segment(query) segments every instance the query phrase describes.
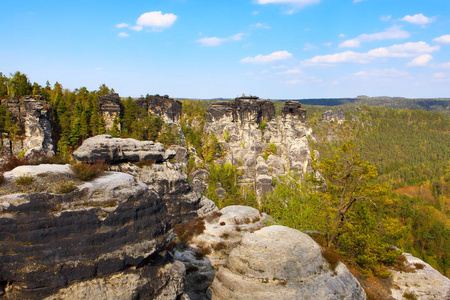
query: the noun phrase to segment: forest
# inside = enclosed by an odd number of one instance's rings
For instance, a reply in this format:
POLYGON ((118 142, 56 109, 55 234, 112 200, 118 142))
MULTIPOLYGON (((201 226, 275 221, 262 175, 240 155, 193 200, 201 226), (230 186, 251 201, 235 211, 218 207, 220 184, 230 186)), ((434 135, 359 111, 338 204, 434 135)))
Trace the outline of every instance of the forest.
MULTIPOLYGON (((389 277, 386 267, 398 264, 399 254, 392 245, 422 259, 446 275, 450 277, 450 150, 450 120, 447 112, 429 112, 424 110, 396 109, 388 106, 351 103, 336 106, 304 105, 307 111, 307 126, 313 127, 313 134, 309 138, 311 153, 319 153, 313 157, 310 172, 306 175, 291 173, 275 179, 273 192, 258 200, 253 190, 237 184, 238 170, 236 166, 215 164, 215 159, 224 156, 224 151, 214 134, 204 135, 206 109, 210 101, 183 100, 180 126, 186 141, 186 147, 192 149, 186 171, 190 173, 199 169, 207 169, 210 174, 205 194, 220 207, 238 204, 252 206, 270 214, 277 222, 309 233, 325 247, 333 251, 351 266, 358 269, 366 276, 389 277), (339 108, 344 108, 346 118, 344 122, 322 122, 322 113, 331 109, 335 111, 339 108), (224 198, 216 197, 215 188, 219 182, 228 195, 224 198)), ((30 95, 40 95, 48 105, 58 155, 62 160, 70 161, 70 155, 86 138, 99 134, 108 133, 114 136, 159 141, 166 146, 181 143, 176 130, 165 124, 161 118, 147 111, 141 111, 130 97, 121 99, 123 114, 115 120, 115 125, 110 132, 106 132, 105 123, 98 110, 98 97, 115 91, 103 84, 97 90, 91 91, 84 87, 70 91, 57 82, 52 85, 48 82, 43 86, 31 82, 25 74, 18 72, 8 77, 0 73, 0 99, 30 95)), ((0 104, 0 131, 11 136, 22 134, 19 128, 5 107, 0 104)), ((274 101, 278 116, 283 102, 274 101)))

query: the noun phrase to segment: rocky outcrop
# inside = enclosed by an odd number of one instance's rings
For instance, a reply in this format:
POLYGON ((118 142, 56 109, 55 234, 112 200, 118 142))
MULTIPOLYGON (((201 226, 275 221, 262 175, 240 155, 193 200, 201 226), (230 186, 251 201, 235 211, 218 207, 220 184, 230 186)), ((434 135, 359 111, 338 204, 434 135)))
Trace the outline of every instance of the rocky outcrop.
POLYGON ((48 296, 52 299, 79 299, 81 295, 96 295, 96 299, 127 299, 163 297, 163 293, 172 295, 171 300, 183 294, 183 284, 181 279, 184 275, 184 268, 165 255, 163 250, 172 237, 165 204, 158 194, 130 175, 122 173, 110 173, 91 182, 87 182, 69 194, 58 194, 44 193, 7 195, 0 198, 0 280, 1 292, 7 299, 33 299, 48 296))
POLYGON ((25 157, 34 153, 39 153, 48 156, 54 156, 54 148, 52 136, 52 131, 50 121, 50 114, 47 103, 41 99, 41 96, 27 96, 19 99, 15 98, 6 100, 2 103, 11 113, 17 127, 20 128, 18 136, 11 136, 3 135, 1 142, 1 155, 19 155, 21 152, 25 157))
POLYGON ((211 287, 212 297, 218 299, 366 299, 365 292, 347 268, 340 262, 334 271, 322 256, 320 246, 313 241, 309 236, 296 230, 281 226, 270 226, 254 232, 245 234, 240 243, 230 254, 224 266, 220 268, 211 287))
POLYGON ((391 289, 392 297, 399 300, 405 299, 405 294, 420 300, 450 299, 450 279, 442 275, 428 264, 408 253, 403 254, 406 258, 406 264, 410 271, 400 271, 392 270, 392 282, 393 288, 391 289))
POLYGON ((136 100, 136 103, 140 109, 146 111, 154 113, 156 115, 161 116, 166 123, 180 123, 181 117, 182 105, 180 101, 171 98, 167 95, 162 96, 158 95, 155 95, 144 98, 140 98, 136 100))
POLYGON ((176 155, 176 151, 165 151, 164 146, 160 143, 155 143, 152 141, 140 141, 130 138, 126 139, 118 138, 113 138, 109 135, 99 135, 86 139, 83 143, 73 154, 73 156, 76 160, 84 162, 95 162, 102 161, 107 163, 116 164, 122 162, 132 162, 147 161, 151 160, 156 163, 161 162, 172 158, 176 155))
POLYGON ((339 109, 336 114, 330 110, 323 113, 322 116, 322 120, 325 121, 336 121, 340 123, 344 121, 345 121, 345 113, 343 109, 339 109))
POLYGON ((205 129, 207 134, 214 133, 226 153, 225 157, 218 162, 223 163, 229 162, 239 168, 244 173, 239 179, 239 183, 253 188, 259 197, 272 189, 272 178, 292 170, 303 172, 307 171, 311 159, 307 136, 310 131, 305 125, 306 111, 302 108, 300 103, 292 101, 287 101, 280 117, 274 118, 275 110, 272 102, 265 100, 258 100, 254 98, 238 98, 234 101, 224 101, 211 104, 207 111, 207 122, 205 129))
MULTIPOLYGON (((110 130, 113 128, 115 119, 119 119, 123 112, 123 108, 120 102, 119 94, 115 93, 111 93, 104 96, 98 97, 98 101, 99 111, 105 123, 105 129, 110 130)), ((121 128, 116 128, 119 130, 121 128)), ((119 124, 116 125, 119 126, 119 124)))

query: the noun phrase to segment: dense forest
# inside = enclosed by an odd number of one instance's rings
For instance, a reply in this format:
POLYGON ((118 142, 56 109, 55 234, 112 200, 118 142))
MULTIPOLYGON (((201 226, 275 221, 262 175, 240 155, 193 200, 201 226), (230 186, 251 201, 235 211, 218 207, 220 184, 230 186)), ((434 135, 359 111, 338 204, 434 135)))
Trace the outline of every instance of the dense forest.
MULTIPOLYGON (((353 102, 333 107, 307 105, 307 126, 313 127, 313 134, 309 138, 311 153, 315 153, 309 173, 305 175, 293 173, 274 179, 274 191, 259 200, 251 187, 238 185, 236 178, 240 175, 237 166, 216 164, 216 160, 224 155, 224 149, 213 134, 204 135, 206 109, 210 101, 183 100, 180 127, 184 134, 186 147, 190 150, 187 173, 206 168, 209 172, 208 187, 204 193, 220 207, 237 204, 250 205, 270 214, 279 223, 308 232, 325 247, 338 255, 350 265, 358 269, 366 276, 389 277, 386 266, 393 266, 398 262, 399 254, 392 245, 423 259, 446 275, 450 276, 450 150, 450 120, 447 113, 400 109, 384 106, 357 105, 353 102), (344 122, 322 122, 322 113, 330 109, 336 110, 344 108, 346 117, 344 122), (226 197, 218 197, 215 190, 218 183, 226 192, 226 197)), ((71 154, 86 138, 107 132, 113 136, 160 141, 167 146, 181 142, 177 131, 151 112, 140 110, 132 98, 122 98, 123 113, 115 119, 113 128, 106 132, 105 122, 99 113, 98 98, 115 91, 103 84, 98 90, 90 91, 83 87, 70 91, 57 82, 52 85, 47 82, 45 86, 30 82, 25 74, 18 72, 8 77, 0 73, 0 99, 39 94, 48 105, 58 157, 68 160, 71 154)), ((21 133, 5 106, 0 105, 0 130, 13 136, 21 133)), ((283 102, 274 101, 278 116, 283 102)))

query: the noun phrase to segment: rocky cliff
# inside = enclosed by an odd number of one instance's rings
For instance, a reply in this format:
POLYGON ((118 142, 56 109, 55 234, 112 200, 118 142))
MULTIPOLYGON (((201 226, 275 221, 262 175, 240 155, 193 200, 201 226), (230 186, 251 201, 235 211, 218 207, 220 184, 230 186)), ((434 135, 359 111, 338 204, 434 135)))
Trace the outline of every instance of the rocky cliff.
POLYGON ((120 102, 119 94, 115 93, 107 94, 108 95, 98 97, 99 112, 103 118, 105 125, 105 130, 111 130, 114 125, 114 120, 120 118, 123 112, 123 108, 120 102))
POLYGON ((145 111, 151 112, 163 118, 164 122, 169 123, 179 123, 181 118, 182 103, 180 101, 172 99, 167 95, 162 96, 158 95, 154 95, 144 98, 140 98, 135 101, 139 108, 145 111))
POLYGON ((242 170, 244 175, 238 180, 241 184, 253 187, 259 196, 272 189, 272 179, 278 175, 284 174, 290 170, 297 170, 305 173, 308 168, 310 157, 307 135, 311 130, 305 125, 306 113, 299 103, 291 101, 286 102, 281 115, 275 119, 275 109, 273 103, 267 100, 258 100, 256 96, 247 98, 238 98, 234 101, 217 102, 210 105, 207 111, 207 122, 205 128, 207 134, 214 133, 226 151, 226 156, 220 163, 229 162, 242 170))
POLYGON ((41 153, 48 156, 54 156, 54 149, 50 119, 50 113, 48 109, 48 104, 42 100, 40 96, 25 96, 27 97, 7 99, 1 102, 11 113, 16 125, 17 133, 13 136, 9 136, 5 134, 1 137, 1 155, 18 155, 21 153, 26 156, 30 155, 32 152, 41 153))

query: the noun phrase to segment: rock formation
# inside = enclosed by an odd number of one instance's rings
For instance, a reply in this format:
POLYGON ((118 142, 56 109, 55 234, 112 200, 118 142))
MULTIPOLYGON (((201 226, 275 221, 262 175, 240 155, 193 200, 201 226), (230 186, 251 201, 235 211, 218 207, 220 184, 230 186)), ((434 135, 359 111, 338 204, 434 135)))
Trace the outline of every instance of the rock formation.
POLYGON ((73 156, 76 160, 84 162, 94 162, 101 161, 114 164, 121 162, 136 162, 150 160, 158 163, 174 157, 176 153, 173 151, 165 151, 164 146, 160 143, 155 143, 152 141, 140 141, 130 138, 126 139, 118 138, 113 138, 109 135, 99 135, 86 139, 83 143, 73 154, 73 156))
MULTIPOLYGON (((120 118, 123 112, 123 108, 120 102, 119 94, 115 93, 107 94, 108 95, 98 97, 99 112, 103 118, 105 125, 105 130, 111 130, 114 125, 114 120, 120 118)), ((119 130, 121 128, 116 128, 119 130)))
POLYGON ((167 95, 162 96, 158 95, 155 95, 144 98, 140 98, 136 100, 136 103, 140 109, 142 109, 145 111, 149 111, 163 118, 164 122, 169 123, 179 123, 181 118, 182 105, 180 101, 172 99, 167 95))
POLYGON ((322 120, 325 121, 336 121, 340 123, 344 121, 345 121, 345 113, 343 109, 339 109, 337 113, 334 113, 334 112, 330 110, 323 113, 322 116, 322 120))
POLYGON ((225 101, 213 103, 207 109, 207 122, 205 129, 207 134, 214 133, 227 153, 221 163, 229 162, 238 167, 244 174, 239 180, 240 184, 251 186, 259 196, 272 189, 272 178, 285 173, 290 170, 295 170, 304 172, 308 169, 310 157, 307 135, 310 131, 305 124, 306 112, 299 103, 291 101, 286 102, 280 117, 275 118, 275 109, 273 103, 267 100, 259 100, 255 97, 238 98, 234 101, 225 101))
POLYGON ((50 113, 48 109, 48 105, 45 101, 41 100, 41 96, 25 96, 27 97, 9 99, 1 103, 10 111, 19 131, 17 136, 10 136, 4 135, 1 139, 1 155, 18 155, 21 153, 26 156, 36 153, 41 153, 48 156, 54 156, 54 149, 50 119, 50 113))

